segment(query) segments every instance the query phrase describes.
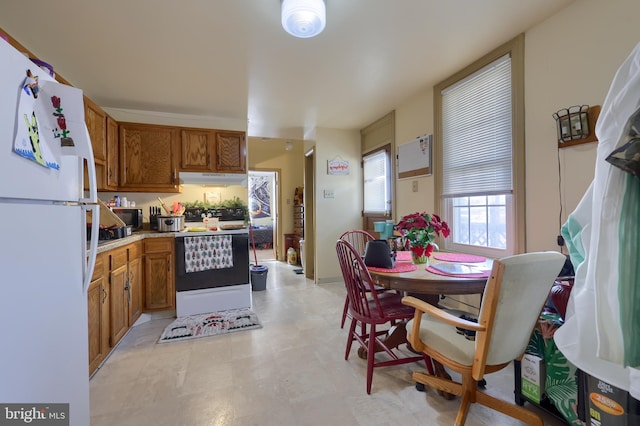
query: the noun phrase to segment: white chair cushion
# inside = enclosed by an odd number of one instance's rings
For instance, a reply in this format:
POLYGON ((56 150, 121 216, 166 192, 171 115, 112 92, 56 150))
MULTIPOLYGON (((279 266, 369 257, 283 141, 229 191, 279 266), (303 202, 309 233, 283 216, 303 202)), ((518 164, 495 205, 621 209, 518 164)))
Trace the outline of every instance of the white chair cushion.
MULTIPOLYGON (((475 341, 469 340, 462 335, 457 333, 456 327, 437 320, 427 314, 423 314, 419 334, 421 340, 430 346, 436 348, 444 356, 466 366, 471 366, 473 362, 475 350, 475 341)), ((456 317, 466 313, 461 311, 451 310, 445 310, 456 317)), ((406 324, 407 334, 411 332, 413 325, 413 319, 406 324)))

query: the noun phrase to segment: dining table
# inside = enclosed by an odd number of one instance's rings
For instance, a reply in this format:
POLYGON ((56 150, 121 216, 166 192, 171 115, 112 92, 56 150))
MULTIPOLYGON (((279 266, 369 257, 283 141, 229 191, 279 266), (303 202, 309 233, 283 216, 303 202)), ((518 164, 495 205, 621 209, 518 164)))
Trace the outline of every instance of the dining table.
MULTIPOLYGON (((383 268, 371 267, 367 268, 374 284, 392 290, 416 297, 437 306, 441 295, 457 295, 482 294, 493 265, 492 259, 470 254, 440 252, 432 254, 427 263, 414 265, 411 261, 410 252, 397 252, 394 268, 383 268)), ((407 340, 405 323, 401 322, 390 328, 384 342, 392 349, 406 343, 409 349, 412 350, 407 340)), ((444 377, 448 376, 443 367, 438 363, 434 361, 435 373, 444 377)), ((366 359, 366 352, 358 354, 366 359)), ((452 395, 442 394, 448 399, 452 395)))

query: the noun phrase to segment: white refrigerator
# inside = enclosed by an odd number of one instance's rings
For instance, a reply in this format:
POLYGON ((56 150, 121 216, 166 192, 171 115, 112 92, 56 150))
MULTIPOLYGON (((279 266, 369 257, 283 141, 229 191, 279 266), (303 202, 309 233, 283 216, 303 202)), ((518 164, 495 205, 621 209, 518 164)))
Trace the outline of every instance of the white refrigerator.
POLYGON ((78 89, 58 84, 44 71, 0 38, 0 225, 0 323, 2 327, 0 349, 0 424, 9 417, 26 419, 29 415, 65 417, 70 425, 89 426, 89 403, 87 287, 92 275, 97 245, 99 215, 93 154, 84 119, 82 92, 78 89), (93 215, 92 241, 86 242, 86 216, 88 210, 93 215), (84 191, 83 159, 88 163, 89 191, 84 191), (69 413, 52 410, 53 404, 69 404, 69 413))

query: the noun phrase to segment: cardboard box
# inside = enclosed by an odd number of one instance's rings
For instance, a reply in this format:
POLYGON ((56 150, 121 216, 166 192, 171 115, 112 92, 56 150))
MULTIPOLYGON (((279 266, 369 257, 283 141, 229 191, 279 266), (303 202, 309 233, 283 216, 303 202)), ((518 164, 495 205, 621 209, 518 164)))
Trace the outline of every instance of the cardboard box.
POLYGON ((538 404, 541 402, 545 387, 545 367, 543 359, 535 355, 529 354, 525 354, 521 361, 521 394, 530 400, 538 404))
POLYGON ((595 377, 588 375, 587 380, 587 388, 588 418, 590 426, 627 426, 640 424, 640 402, 629 395, 627 391, 623 390, 595 377))

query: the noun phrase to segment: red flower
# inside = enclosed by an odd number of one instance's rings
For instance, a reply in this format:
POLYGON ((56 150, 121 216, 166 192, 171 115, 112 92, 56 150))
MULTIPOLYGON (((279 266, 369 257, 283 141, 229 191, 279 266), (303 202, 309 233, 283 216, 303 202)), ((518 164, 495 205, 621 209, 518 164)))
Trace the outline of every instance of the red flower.
POLYGON ((52 104, 54 107, 55 108, 60 108, 61 103, 61 99, 60 98, 56 96, 52 96, 51 99, 52 104))
POLYGON ((406 240, 412 252, 419 256, 425 255, 429 257, 434 249, 434 241, 437 236, 442 236, 446 238, 450 235, 449 225, 436 214, 430 215, 425 212, 419 213, 416 212, 403 217, 395 228, 400 232, 406 240))
POLYGON ((66 130, 66 120, 64 116, 58 116, 57 119, 58 126, 63 130, 66 130))

